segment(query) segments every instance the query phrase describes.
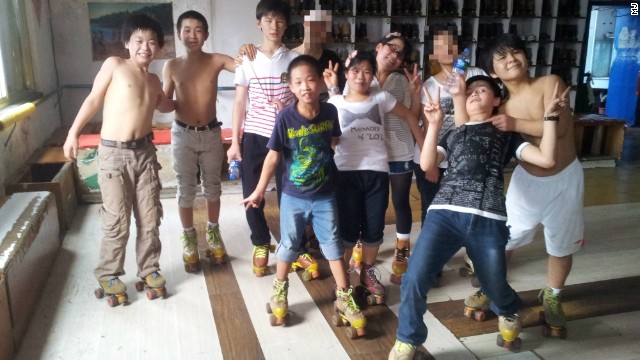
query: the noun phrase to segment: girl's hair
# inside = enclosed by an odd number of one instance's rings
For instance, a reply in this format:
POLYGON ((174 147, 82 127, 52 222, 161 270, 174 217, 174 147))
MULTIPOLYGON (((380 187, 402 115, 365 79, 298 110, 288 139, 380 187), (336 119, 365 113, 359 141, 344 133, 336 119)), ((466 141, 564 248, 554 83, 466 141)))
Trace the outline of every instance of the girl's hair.
POLYGON ((208 23, 205 17, 200 13, 194 10, 190 10, 181 14, 178 19, 176 24, 176 28, 179 33, 181 31, 182 23, 185 19, 192 19, 201 22, 203 28, 204 28, 205 32, 209 31, 208 23))
POLYGON ((291 80, 291 74, 292 70, 298 67, 303 66, 310 66, 314 71, 318 77, 322 78, 323 70, 318 60, 313 57, 309 55, 300 55, 292 60, 289 64, 287 69, 288 77, 291 80))
POLYGON ((409 57, 412 51, 412 47, 411 43, 407 41, 405 37, 401 35, 397 35, 397 33, 390 33, 384 37, 378 42, 383 45, 384 45, 395 39, 399 39, 403 42, 404 46, 401 56, 403 61, 409 57))
POLYGON ((375 74, 377 70, 377 66, 375 58, 370 51, 366 51, 358 50, 356 55, 352 58, 350 58, 349 65, 345 64, 345 73, 352 67, 362 62, 367 62, 371 65, 373 74, 375 74))
POLYGON ((142 31, 150 31, 155 33, 157 37, 157 41, 160 48, 164 47, 164 34, 161 25, 155 20, 146 14, 140 13, 134 13, 126 18, 122 27, 122 43, 125 44, 129 42, 133 33, 139 30, 142 31))

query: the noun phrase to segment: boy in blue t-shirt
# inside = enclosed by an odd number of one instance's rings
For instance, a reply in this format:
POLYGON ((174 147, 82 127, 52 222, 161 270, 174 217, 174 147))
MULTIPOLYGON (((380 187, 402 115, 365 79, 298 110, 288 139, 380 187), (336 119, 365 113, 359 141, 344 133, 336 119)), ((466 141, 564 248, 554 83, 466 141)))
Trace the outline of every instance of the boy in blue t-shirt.
POLYGON ((264 162, 261 177, 254 192, 243 201, 247 209, 260 207, 268 184, 282 158, 284 162, 280 208, 281 240, 276 250, 277 270, 273 285, 273 293, 270 299, 270 310, 273 314, 272 325, 283 325, 288 309, 288 275, 293 261, 297 259, 300 251, 301 241, 307 222, 311 220, 322 251, 328 261, 336 283, 336 307, 344 322, 352 323, 349 331, 364 335, 366 320, 353 298, 343 258, 344 250, 338 234, 337 223, 337 209, 335 193, 335 178, 337 171, 333 158, 335 145, 341 133, 337 110, 333 105, 319 102, 320 90, 323 84, 321 67, 316 59, 307 55, 302 55, 291 62, 288 67, 289 87, 298 100, 278 113, 272 135, 267 145, 269 151, 264 162))

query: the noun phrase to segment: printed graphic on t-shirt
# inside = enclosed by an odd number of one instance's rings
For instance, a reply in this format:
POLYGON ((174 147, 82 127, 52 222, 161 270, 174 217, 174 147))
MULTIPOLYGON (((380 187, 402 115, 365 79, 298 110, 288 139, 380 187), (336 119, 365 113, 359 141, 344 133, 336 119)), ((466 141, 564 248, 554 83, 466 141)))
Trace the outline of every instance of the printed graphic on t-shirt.
POLYGON ((340 116, 341 126, 345 131, 350 133, 352 138, 354 134, 360 141, 368 141, 375 140, 384 141, 382 129, 382 120, 380 117, 379 107, 377 103, 365 113, 353 113, 343 108, 338 109, 340 116))
POLYGON ((331 148, 327 146, 327 142, 323 133, 332 133, 333 129, 333 121, 327 120, 297 129, 288 129, 287 136, 290 141, 294 143, 292 156, 293 160, 291 164, 289 180, 302 191, 314 189, 327 181, 333 165, 333 158, 331 148))

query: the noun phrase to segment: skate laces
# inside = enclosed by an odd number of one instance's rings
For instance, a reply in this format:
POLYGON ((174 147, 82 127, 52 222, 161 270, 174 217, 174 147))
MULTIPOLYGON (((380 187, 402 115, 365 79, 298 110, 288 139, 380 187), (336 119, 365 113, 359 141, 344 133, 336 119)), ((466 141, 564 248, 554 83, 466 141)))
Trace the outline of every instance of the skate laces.
POLYGON ((115 285, 117 285, 121 282, 120 281, 118 277, 117 277, 110 279, 108 282, 108 287, 111 288, 115 285))
POLYGON ((181 237, 182 243, 183 241, 184 246, 195 246, 197 243, 197 239, 196 232, 194 231, 189 231, 191 232, 184 231, 182 236, 181 237))
POLYGON ((365 270, 366 275, 365 276, 371 281, 375 284, 381 284, 379 280, 380 277, 381 279, 381 275, 376 265, 372 265, 372 266, 365 270))
POLYGON ((254 257, 257 258, 262 259, 266 258, 268 253, 269 245, 265 245, 261 246, 254 246, 254 257))
POLYGON ((515 324, 513 325, 518 324, 518 320, 519 318, 518 314, 511 314, 509 315, 503 315, 504 320, 506 323, 515 324))
POLYGON ((301 257, 305 260, 309 262, 314 262, 315 260, 310 254, 306 252, 299 256, 301 257))
POLYGON ((407 260, 408 256, 409 249, 406 247, 404 248, 396 248, 395 251, 395 260, 398 262, 404 262, 407 260))
POLYGON ((544 299, 553 313, 558 313, 562 312, 562 308, 561 308, 559 300, 559 296, 555 295, 550 291, 545 291, 544 295, 544 299))
POLYGON ((485 296, 485 294, 483 290, 481 289, 479 290, 473 295, 479 299, 485 296))
POLYGON ((280 281, 276 279, 274 282, 273 288, 275 293, 274 297, 276 301, 283 302, 287 300, 288 281, 280 281))
POLYGON ((218 225, 214 227, 208 227, 207 230, 207 242, 208 242, 210 246, 214 247, 222 245, 221 244, 221 233, 218 225))
POLYGON ((353 288, 348 288, 350 289, 346 291, 340 290, 342 289, 338 290, 338 294, 341 299, 342 300, 343 300, 345 304, 347 309, 352 313, 358 313, 361 311, 354 298, 352 294, 353 288))
POLYGON ((396 353, 399 354, 408 354, 414 351, 415 347, 411 344, 405 343, 399 340, 396 340, 394 347, 396 353))

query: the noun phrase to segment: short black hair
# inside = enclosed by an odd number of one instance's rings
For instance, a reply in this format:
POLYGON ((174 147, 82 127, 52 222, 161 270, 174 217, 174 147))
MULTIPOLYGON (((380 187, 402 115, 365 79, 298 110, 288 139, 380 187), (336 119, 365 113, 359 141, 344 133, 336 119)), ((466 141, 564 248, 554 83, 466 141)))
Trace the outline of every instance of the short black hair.
POLYGON ((487 44, 483 51, 484 55, 481 67, 489 74, 495 73, 493 65, 493 60, 495 55, 505 53, 512 50, 518 50, 524 53, 530 64, 530 60, 528 56, 525 42, 518 36, 511 33, 506 33, 492 38, 487 44))
POLYGON ((271 14, 275 15, 279 15, 285 18, 286 25, 290 24, 291 10, 289 5, 282 0, 262 0, 257 4, 256 11, 256 20, 261 20, 263 16, 271 14))
POLYGON ((345 73, 352 67, 362 62, 369 62, 372 68, 374 75, 377 71, 377 65, 376 60, 373 54, 369 51, 358 50, 356 55, 349 62, 347 67, 345 63, 345 73))
POLYGON ((484 75, 475 75, 477 76, 473 76, 466 80, 466 85, 467 89, 472 83, 479 81, 483 81, 487 83, 493 92, 495 97, 498 97, 502 99, 502 92, 496 81, 491 77, 484 75))
POLYGON ((164 34, 161 25, 151 17, 141 12, 136 12, 126 18, 122 27, 122 35, 121 39, 124 46, 129 41, 133 33, 137 31, 151 31, 155 33, 157 37, 158 44, 161 49, 164 45, 164 34))
POLYGON ((193 19, 201 22, 204 29, 207 33, 209 32, 209 28, 208 23, 205 17, 200 13, 194 10, 190 10, 183 13, 177 18, 176 28, 179 33, 181 30, 182 22, 186 19, 193 19))
POLYGON ((291 80, 291 74, 292 70, 298 67, 306 65, 311 67, 314 71, 318 77, 323 78, 323 70, 321 65, 319 61, 313 57, 309 55, 300 55, 292 60, 289 64, 287 69, 288 77, 291 80))

